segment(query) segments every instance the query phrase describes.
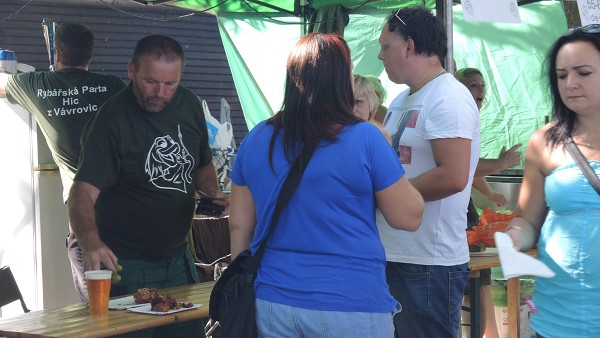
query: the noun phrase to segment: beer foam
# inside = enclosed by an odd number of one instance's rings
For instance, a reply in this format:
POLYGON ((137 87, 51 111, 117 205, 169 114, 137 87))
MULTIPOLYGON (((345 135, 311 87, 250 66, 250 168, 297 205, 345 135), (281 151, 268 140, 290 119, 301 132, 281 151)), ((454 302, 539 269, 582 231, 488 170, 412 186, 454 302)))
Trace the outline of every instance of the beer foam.
POLYGON ((92 270, 90 271, 85 271, 85 273, 86 279, 91 280, 102 280, 111 279, 112 274, 112 270, 92 270))

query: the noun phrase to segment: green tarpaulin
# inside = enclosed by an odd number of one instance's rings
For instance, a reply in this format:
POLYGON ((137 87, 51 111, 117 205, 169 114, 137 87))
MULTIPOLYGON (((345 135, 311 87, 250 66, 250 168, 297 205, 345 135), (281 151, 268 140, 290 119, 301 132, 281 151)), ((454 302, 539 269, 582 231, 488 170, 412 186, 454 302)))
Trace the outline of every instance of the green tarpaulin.
MULTIPOLYGON (((496 157, 502 146, 522 143, 524 149, 532 132, 544 123, 545 117, 550 115, 550 99, 543 73, 543 65, 547 51, 554 40, 567 29, 566 19, 562 5, 559 1, 541 1, 519 7, 522 23, 518 24, 479 22, 464 22, 460 4, 453 7, 453 49, 458 68, 473 67, 481 69, 487 84, 487 102, 482 110, 482 157, 496 157)), ((218 16, 219 27, 249 130, 279 109, 282 102, 286 60, 290 49, 302 34, 300 18, 273 12, 265 17, 266 13, 234 13, 219 11, 218 16)), ((379 51, 378 38, 385 18, 390 11, 363 7, 350 12, 350 21, 343 34, 352 50, 356 74, 377 74, 388 90, 387 104, 405 87, 388 82, 382 63, 376 58, 379 51)))

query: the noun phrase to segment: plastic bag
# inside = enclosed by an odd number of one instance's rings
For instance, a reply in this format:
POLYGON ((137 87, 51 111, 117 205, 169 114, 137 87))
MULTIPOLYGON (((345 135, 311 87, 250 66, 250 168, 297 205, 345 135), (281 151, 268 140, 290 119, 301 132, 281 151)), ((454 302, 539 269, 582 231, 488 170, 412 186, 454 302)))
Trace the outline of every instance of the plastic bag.
POLYGON ((202 99, 202 105, 208 132, 209 143, 211 147, 213 156, 213 164, 217 172, 219 182, 222 190, 228 191, 229 175, 233 165, 233 160, 235 157, 235 141, 234 141, 232 125, 229 121, 222 123, 211 115, 207 102, 202 99))
POLYGON ((232 127, 230 122, 226 122, 222 123, 212 116, 209 109, 207 102, 204 100, 202 100, 202 105, 207 126, 209 137, 209 141, 211 148, 215 148, 226 149, 233 145, 233 132, 232 127))
POLYGON ((480 217, 479 225, 485 225, 490 223, 503 221, 504 222, 508 222, 515 217, 515 211, 492 211, 491 208, 484 208, 480 217))
POLYGON ((504 231, 508 224, 515 216, 515 212, 513 211, 508 213, 506 212, 492 211, 491 208, 484 208, 480 217, 479 224, 472 229, 476 232, 472 235, 470 244, 484 243, 488 247, 495 247, 494 233, 500 231, 504 231))

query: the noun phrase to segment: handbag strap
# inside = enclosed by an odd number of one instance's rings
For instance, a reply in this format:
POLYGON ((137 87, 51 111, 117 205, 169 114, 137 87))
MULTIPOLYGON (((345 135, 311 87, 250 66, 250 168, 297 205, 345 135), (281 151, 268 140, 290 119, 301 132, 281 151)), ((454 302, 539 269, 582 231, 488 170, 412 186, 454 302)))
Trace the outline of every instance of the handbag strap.
POLYGON ((282 212, 286 206, 297 187, 311 157, 314 152, 315 148, 314 146, 304 145, 300 154, 295 160, 280 190, 273 215, 271 221, 268 232, 255 255, 253 256, 251 264, 247 272, 246 278, 249 282, 253 280, 262 259, 263 254, 265 250, 267 241, 273 232, 276 225, 282 212))
POLYGON ((565 145, 570 154, 578 165, 582 171, 585 176, 591 184, 598 194, 600 194, 600 180, 588 162, 570 136, 569 136, 565 143, 565 145))

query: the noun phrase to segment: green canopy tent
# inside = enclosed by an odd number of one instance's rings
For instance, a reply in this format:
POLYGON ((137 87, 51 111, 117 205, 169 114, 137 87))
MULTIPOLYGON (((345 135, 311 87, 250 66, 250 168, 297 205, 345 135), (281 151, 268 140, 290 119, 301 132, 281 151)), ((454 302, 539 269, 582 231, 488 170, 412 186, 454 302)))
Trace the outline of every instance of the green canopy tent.
MULTIPOLYGON (((406 86, 391 83, 387 78, 382 63, 376 58, 379 51, 378 39, 385 17, 398 6, 423 5, 434 10, 437 3, 433 0, 421 1, 407 0, 403 1, 315 0, 309 5, 299 0, 228 0, 180 0, 167 2, 172 5, 197 11, 212 10, 217 16, 220 31, 249 130, 278 110, 282 102, 286 60, 291 46, 308 30, 311 18, 314 26, 322 23, 331 25, 326 15, 319 16, 319 10, 328 9, 333 13, 333 20, 339 20, 343 13, 349 16, 343 33, 352 51, 355 73, 377 75, 388 90, 387 104, 406 86), (330 9, 337 5, 343 5, 345 9, 341 12, 330 9)), ((553 41, 568 28, 561 1, 518 1, 521 24, 478 22, 464 22, 461 4, 453 4, 451 17, 453 38, 451 47, 458 68, 473 67, 481 69, 488 85, 487 102, 482 110, 482 157, 496 157, 502 146, 520 143, 526 145, 531 133, 544 123, 551 110, 551 104, 543 72, 543 65, 546 53, 553 41)), ((136 0, 147 4, 151 1, 136 0)), ((438 0, 438 5, 446 2, 438 0)))

